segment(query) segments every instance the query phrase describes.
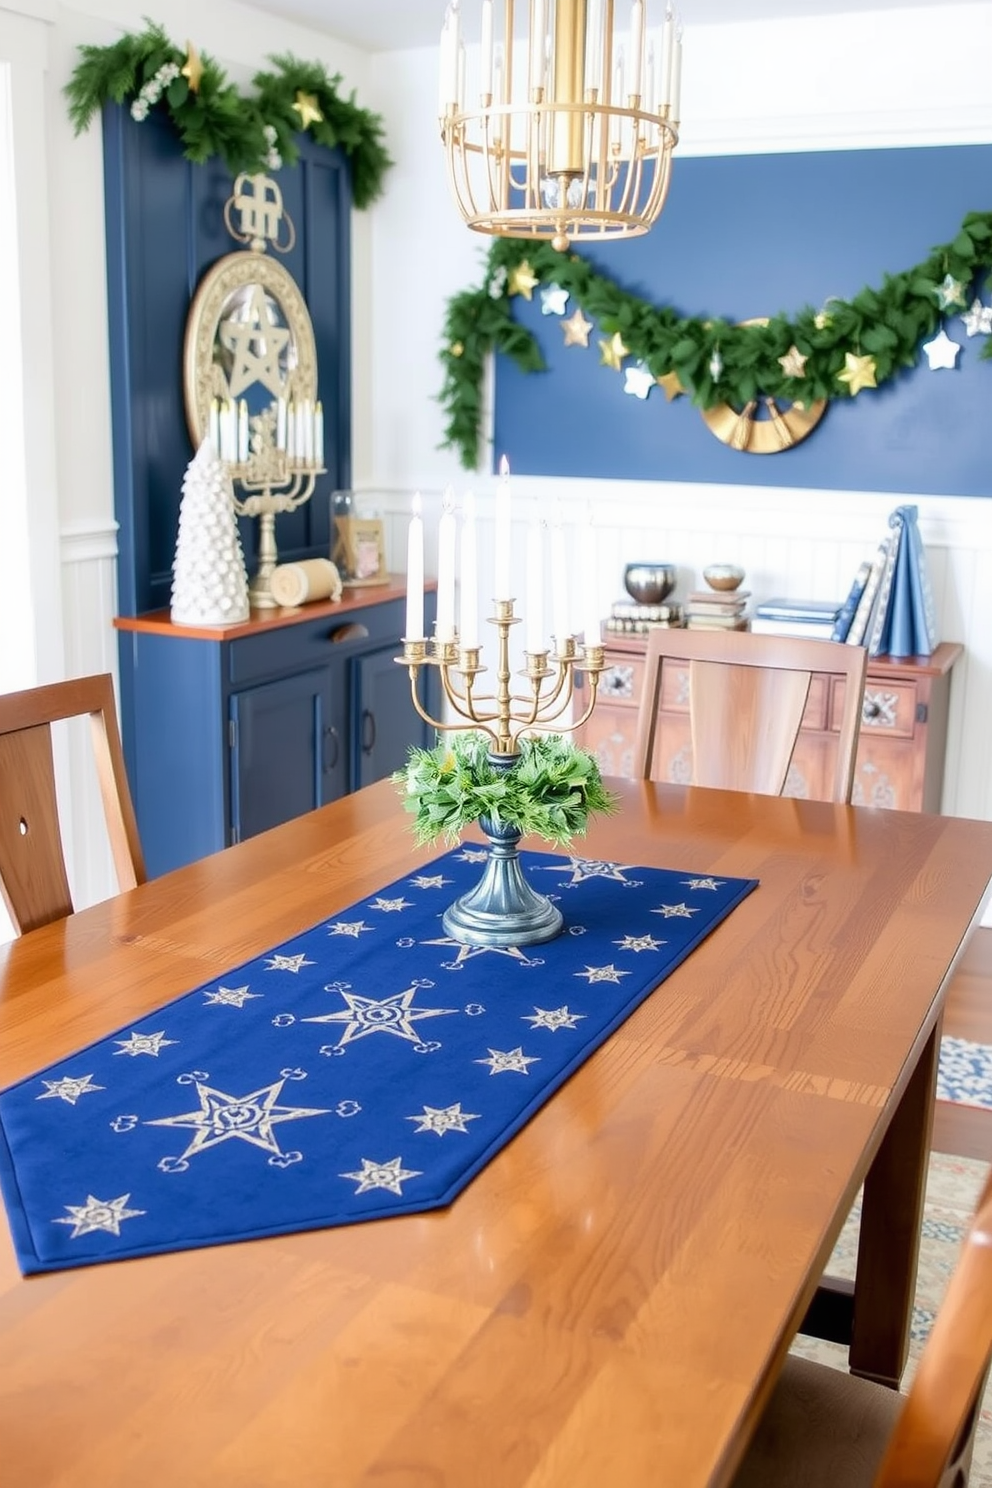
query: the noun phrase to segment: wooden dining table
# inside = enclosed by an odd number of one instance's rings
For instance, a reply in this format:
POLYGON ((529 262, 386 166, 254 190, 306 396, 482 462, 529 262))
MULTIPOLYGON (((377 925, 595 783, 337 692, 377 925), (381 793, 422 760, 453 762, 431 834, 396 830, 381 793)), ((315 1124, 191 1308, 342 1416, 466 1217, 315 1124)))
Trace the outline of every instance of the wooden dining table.
MULTIPOLYGON (((649 1488, 709 1488, 729 1482, 796 1331, 819 1320, 850 1344, 850 1367, 895 1385, 906 1359, 944 987, 990 889, 992 823, 653 784, 614 781, 619 813, 596 819, 575 855, 760 880, 758 888, 631 1015, 449 1206, 427 1213, 22 1277, 0 1222, 0 1479, 6 1488, 178 1488, 348 1488, 649 1488), (856 1287, 820 1286, 833 1246, 861 1185, 865 1185, 856 1287)), ((415 847, 394 786, 383 783, 0 947, 0 1087, 24 1077, 347 907, 441 851, 415 847)))

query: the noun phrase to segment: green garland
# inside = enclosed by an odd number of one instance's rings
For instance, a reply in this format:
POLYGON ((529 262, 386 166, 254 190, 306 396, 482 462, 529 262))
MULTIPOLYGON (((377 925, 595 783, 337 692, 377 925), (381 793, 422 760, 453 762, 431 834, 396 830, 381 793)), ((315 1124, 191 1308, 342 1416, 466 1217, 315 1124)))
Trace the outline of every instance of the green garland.
POLYGON ((463 828, 485 816, 496 823, 517 825, 524 835, 536 835, 556 845, 565 845, 573 836, 585 833, 591 812, 611 813, 616 809, 614 799, 604 788, 595 757, 562 736, 541 736, 520 741, 520 760, 512 769, 498 770, 489 762, 488 737, 478 732, 457 733, 431 750, 411 748, 406 768, 391 777, 402 789, 405 809, 415 815, 414 832, 418 843, 432 843, 442 836, 449 842, 457 841, 463 828))
POLYGON ((316 142, 329 148, 340 146, 350 160, 354 205, 364 209, 381 193, 384 174, 392 162, 384 145, 382 118, 339 96, 340 75, 329 76, 322 64, 301 62, 288 54, 269 58, 275 70, 255 75, 252 94, 244 96, 210 57, 175 47, 160 25, 148 23, 143 33, 126 35, 109 47, 81 46, 81 59, 65 89, 71 119, 77 135, 87 128, 94 114, 107 103, 131 101, 132 115, 141 120, 151 107, 165 107, 178 133, 187 158, 199 165, 219 155, 233 175, 294 164, 299 157, 294 135, 305 127, 316 142), (301 94, 316 103, 317 119, 295 107, 301 94))
MULTIPOLYGON (((644 363, 655 377, 675 373, 683 389, 701 409, 728 402, 739 409, 761 394, 792 403, 851 396, 858 390, 839 379, 849 353, 872 357, 877 387, 916 362, 921 339, 935 331, 944 315, 964 306, 942 304, 947 277, 966 289, 980 270, 992 268, 992 213, 969 213, 952 242, 934 248, 923 262, 900 273, 885 276, 881 288, 864 288, 850 302, 833 297, 821 311, 806 307, 792 319, 777 314, 763 326, 736 326, 724 320, 680 317, 672 307, 653 305, 626 291, 573 251, 564 255, 540 240, 496 239, 488 253, 483 286, 451 297, 444 320, 442 362, 445 374, 439 399, 446 412, 446 444, 458 450, 464 468, 477 466, 485 360, 493 350, 507 354, 523 372, 542 371, 545 366, 537 340, 511 313, 514 270, 526 263, 538 282, 559 284, 608 337, 618 332, 629 356, 644 363), (779 361, 794 346, 807 358, 803 377, 787 376, 779 361)), ((992 357, 992 340, 987 340, 981 356, 992 357)))

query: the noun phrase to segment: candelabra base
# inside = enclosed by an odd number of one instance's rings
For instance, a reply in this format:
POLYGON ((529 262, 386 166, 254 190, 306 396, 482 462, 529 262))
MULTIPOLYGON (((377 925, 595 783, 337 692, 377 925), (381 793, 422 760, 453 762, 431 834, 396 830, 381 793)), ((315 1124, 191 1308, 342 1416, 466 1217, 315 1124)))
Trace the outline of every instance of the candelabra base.
POLYGON ((511 824, 493 822, 484 818, 479 823, 490 839, 489 857, 479 885, 452 904, 442 917, 446 934, 462 943, 495 947, 531 945, 549 941, 562 932, 563 916, 547 897, 534 891, 523 876, 517 848, 521 835, 520 829, 511 824))

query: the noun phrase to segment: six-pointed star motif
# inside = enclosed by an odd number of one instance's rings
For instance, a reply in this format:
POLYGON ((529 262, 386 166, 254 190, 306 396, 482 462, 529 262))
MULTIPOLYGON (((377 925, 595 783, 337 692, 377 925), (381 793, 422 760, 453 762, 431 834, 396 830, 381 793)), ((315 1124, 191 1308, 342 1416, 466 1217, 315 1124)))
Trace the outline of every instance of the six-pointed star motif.
POLYGON ((145 1125, 191 1129, 194 1134, 179 1160, 185 1160, 198 1153, 233 1138, 242 1140, 279 1156, 283 1156, 273 1129, 278 1123, 329 1113, 326 1109, 293 1107, 278 1104, 284 1081, 280 1079, 241 1097, 224 1093, 198 1081, 196 1087, 200 1102, 199 1110, 147 1121, 145 1125))
POLYGON ((699 912, 698 908, 688 906, 684 903, 674 905, 663 905, 650 911, 666 918, 688 918, 699 912))
POLYGON ((307 958, 304 953, 289 955, 274 954, 266 959, 266 969, 273 970, 282 970, 297 973, 305 966, 316 964, 307 958))
POLYGON ((366 1158, 361 1159, 362 1171, 342 1173, 338 1176, 356 1181, 358 1185, 355 1191, 356 1195, 375 1189, 385 1189, 402 1197, 402 1181, 421 1175, 420 1171, 403 1169, 400 1156, 387 1162, 378 1163, 366 1158))
POLYGON ((590 985, 596 983, 602 982, 619 983, 621 977, 632 974, 626 971, 616 968, 611 964, 600 967, 586 967, 584 971, 573 973, 577 977, 586 977, 590 985))
POLYGON ((386 912, 397 912, 412 907, 412 902, 405 900, 402 896, 394 899, 389 899, 379 896, 371 902, 370 908, 386 912))
POLYGON ((340 921, 331 923, 327 928, 330 935, 347 936, 357 939, 361 933, 371 931, 374 927, 365 924, 363 920, 346 922, 340 921))
POLYGON ((468 1129, 465 1123, 479 1118, 478 1114, 462 1112, 460 1102, 454 1104, 445 1108, 435 1108, 425 1104, 421 1114, 406 1117, 408 1121, 419 1123, 416 1128, 417 1133, 433 1132, 440 1136, 449 1130, 467 1133, 468 1129))
POLYGON ((421 889, 439 888, 452 883, 453 881, 440 875, 419 875, 411 879, 410 881, 414 887, 421 889))
POLYGON ((75 1239, 97 1231, 104 1231, 119 1237, 121 1221, 143 1215, 146 1211, 126 1207, 131 1194, 125 1194, 111 1200, 101 1200, 89 1194, 85 1205, 65 1205, 69 1216, 57 1218, 52 1223, 74 1226, 70 1239, 75 1239))
POLYGON ((166 1038, 163 1031, 143 1035, 134 1031, 125 1039, 114 1040, 119 1046, 114 1055, 124 1054, 134 1056, 145 1054, 157 1057, 161 1049, 166 1046, 174 1045, 177 1041, 166 1038))
POLYGON ((263 994, 254 994, 250 992, 248 986, 231 989, 221 986, 214 991, 206 992, 206 1005, 223 1005, 234 1006, 239 1008, 243 1007, 246 1001, 260 997, 263 994))
POLYGON ((566 887, 597 877, 628 883, 624 875, 628 870, 628 866, 608 861, 569 857, 567 866, 549 866, 544 871, 573 873, 566 887))
POLYGON ((411 1005, 418 989, 414 986, 379 1000, 366 997, 341 989, 340 994, 346 1001, 348 1007, 333 1013, 302 1019, 309 1023, 339 1023, 345 1025, 345 1030, 336 1047, 341 1047, 374 1033, 387 1033, 416 1044, 421 1042, 421 1036, 412 1025, 422 1019, 455 1013, 455 1009, 416 1008, 411 1005))
POLYGON ((81 1094, 102 1090, 106 1088, 92 1083, 92 1076, 87 1074, 79 1077, 63 1077, 57 1080, 43 1080, 46 1090, 35 1098, 39 1100, 57 1098, 74 1105, 81 1094))
POLYGON ((529 957, 519 946, 494 946, 472 945, 460 942, 452 937, 440 937, 421 942, 425 945, 458 947, 458 953, 453 962, 446 965, 459 967, 477 956, 485 954, 497 954, 507 956, 529 966, 544 964, 529 957))
POLYGON ((455 861, 470 863, 478 863, 487 861, 489 855, 487 850, 479 848, 465 848, 456 856, 455 861))
POLYGON ((724 881, 719 881, 710 876, 692 878, 680 881, 694 890, 706 889, 714 891, 723 885, 724 881))
POLYGON ((657 939, 650 935, 635 936, 626 935, 621 939, 613 942, 621 949, 636 952, 656 950, 666 943, 664 940, 657 939))
POLYGON ((539 1062, 539 1057, 525 1056, 520 1045, 515 1049, 510 1051, 497 1051, 489 1048, 489 1058, 481 1058, 474 1061, 479 1064, 488 1065, 492 1075, 504 1072, 517 1072, 525 1074, 530 1073, 527 1067, 530 1063, 539 1062))
POLYGON ((555 1031, 562 1028, 573 1029, 579 1020, 583 1019, 586 1015, 570 1012, 567 1005, 554 1010, 547 1010, 535 1007, 535 1015, 523 1015, 522 1020, 531 1023, 534 1028, 540 1027, 555 1031))
POLYGON ((254 284, 247 302, 247 314, 243 317, 231 318, 220 324, 219 335, 222 345, 232 353, 233 361, 229 381, 230 398, 235 399, 259 382, 276 398, 285 395, 285 380, 280 361, 290 339, 289 330, 274 323, 265 291, 261 284, 254 284))

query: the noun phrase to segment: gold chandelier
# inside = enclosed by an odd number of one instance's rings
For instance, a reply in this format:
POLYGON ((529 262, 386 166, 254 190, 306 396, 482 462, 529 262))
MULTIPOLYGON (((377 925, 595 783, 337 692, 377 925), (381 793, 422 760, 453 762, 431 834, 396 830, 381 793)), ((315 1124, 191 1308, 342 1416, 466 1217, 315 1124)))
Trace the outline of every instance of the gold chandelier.
POLYGON ((547 238, 562 252, 573 238, 612 238, 644 234, 659 217, 668 190, 672 152, 678 140, 682 28, 669 2, 657 36, 648 27, 647 9, 655 0, 631 0, 626 26, 614 32, 614 0, 524 0, 517 8, 527 25, 526 38, 515 36, 515 0, 481 0, 481 33, 477 69, 467 67, 462 27, 462 0, 449 0, 440 41, 439 118, 450 183, 460 212, 469 227, 487 234, 547 238))

